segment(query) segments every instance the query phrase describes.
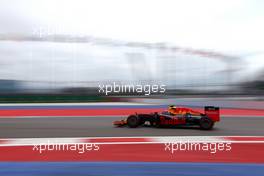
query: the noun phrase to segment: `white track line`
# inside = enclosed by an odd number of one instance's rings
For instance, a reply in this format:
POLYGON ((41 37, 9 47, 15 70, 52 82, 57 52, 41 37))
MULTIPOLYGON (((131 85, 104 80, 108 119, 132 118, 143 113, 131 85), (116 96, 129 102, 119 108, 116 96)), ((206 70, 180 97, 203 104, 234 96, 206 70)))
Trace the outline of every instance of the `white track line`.
POLYGON ((48 145, 61 144, 81 144, 85 143, 106 144, 114 145, 125 144, 154 144, 177 143, 264 143, 264 140, 254 140, 253 138, 264 138, 264 136, 183 136, 165 136, 163 137, 91 137, 69 138, 16 138, 0 139, 0 147, 3 146, 30 146, 44 144, 48 145), (225 138, 241 138, 239 139, 247 138, 251 138, 253 139, 251 140, 230 140, 225 138), (133 141, 133 138, 147 140, 145 141, 133 141), (112 139, 117 140, 116 142, 110 142, 107 140, 112 139), (131 139, 131 141, 122 141, 122 139, 131 139), (107 139, 104 143, 103 139, 107 139), (120 139, 120 141, 119 141, 116 139, 120 139), (98 142, 95 140, 99 140, 98 142))

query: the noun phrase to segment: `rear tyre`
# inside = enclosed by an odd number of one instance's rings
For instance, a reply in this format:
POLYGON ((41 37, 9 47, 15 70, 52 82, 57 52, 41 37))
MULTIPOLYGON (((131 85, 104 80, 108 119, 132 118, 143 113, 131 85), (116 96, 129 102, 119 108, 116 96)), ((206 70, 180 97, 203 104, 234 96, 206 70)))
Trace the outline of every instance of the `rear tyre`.
POLYGON ((130 115, 127 119, 127 125, 131 128, 135 128, 139 126, 140 124, 140 118, 139 117, 134 115, 130 115))
POLYGON ((211 130, 213 128, 214 124, 214 122, 209 118, 205 116, 201 118, 200 121, 200 128, 203 130, 211 130))

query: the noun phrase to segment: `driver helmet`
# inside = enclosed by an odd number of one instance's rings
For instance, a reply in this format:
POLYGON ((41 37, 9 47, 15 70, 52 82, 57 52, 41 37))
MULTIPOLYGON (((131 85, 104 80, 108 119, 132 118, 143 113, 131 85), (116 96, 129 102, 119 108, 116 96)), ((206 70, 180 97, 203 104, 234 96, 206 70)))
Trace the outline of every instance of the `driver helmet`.
POLYGON ((177 107, 174 105, 170 105, 168 109, 171 110, 175 110, 177 107))

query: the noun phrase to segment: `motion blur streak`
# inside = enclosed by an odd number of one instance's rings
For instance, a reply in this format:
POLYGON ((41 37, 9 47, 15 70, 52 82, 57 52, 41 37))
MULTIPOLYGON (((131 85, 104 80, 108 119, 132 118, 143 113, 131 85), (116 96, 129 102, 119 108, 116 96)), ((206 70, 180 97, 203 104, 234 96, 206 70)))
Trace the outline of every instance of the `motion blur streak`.
MULTIPOLYGON (((119 102, 120 103, 107 103, 103 104, 99 103, 88 104, 90 103, 82 104, 55 104, 57 103, 49 104, 18 104, 12 105, 6 104, 4 105, 0 105, 0 118, 20 116, 80 116, 122 116, 120 115, 126 116, 135 112, 140 113, 160 112, 167 108, 167 105, 160 105, 138 104, 131 104, 119 102)), ((221 108, 220 111, 222 116, 235 116, 239 117, 244 116, 264 116, 264 108, 257 109, 241 108, 239 105, 238 108, 230 108, 226 104, 227 108, 221 108)), ((192 109, 203 112, 204 110, 200 106, 192 109)))
MULTIPOLYGON (((152 138, 143 138, 139 142, 139 138, 95 138, 91 139, 79 138, 57 138, 57 141, 64 143, 63 141, 78 143, 82 142, 91 143, 98 143, 100 149, 97 151, 92 151, 81 154, 70 150, 65 151, 63 150, 58 150, 44 151, 41 155, 38 151, 33 150, 33 146, 40 143, 45 143, 48 139, 16 139, 12 140, 12 139, 3 140, 4 142, 0 147, 0 153, 1 157, 0 161, 94 161, 110 161, 151 162, 211 162, 224 163, 222 162, 231 163, 264 163, 264 158, 259 156, 263 156, 264 152, 262 149, 264 146, 263 140, 258 141, 259 137, 246 137, 246 141, 242 141, 243 137, 232 137, 232 141, 221 137, 205 137, 174 137, 168 138, 164 137, 152 138), (165 150, 165 143, 169 141, 179 142, 181 138, 183 142, 186 141, 195 143, 200 141, 201 143, 206 142, 222 142, 231 143, 231 150, 220 150, 215 153, 210 153, 209 151, 197 150, 175 150, 173 154, 165 150), (122 142, 118 142, 119 139, 122 142), (127 144, 122 144, 123 142, 127 144), (148 143, 153 142, 155 143, 148 143)), ((262 135, 261 139, 263 139, 262 135)))
POLYGON ((236 176, 234 175, 245 176, 251 175, 258 176, 263 176, 264 170, 264 164, 246 164, 234 163, 230 164, 224 163, 187 163, 179 162, 181 163, 155 162, 55 162, 57 163, 49 162, 32 162, 22 163, 18 162, 14 163, 1 162, 0 167, 5 169, 0 170, 0 175, 8 175, 12 176, 18 174, 22 176, 32 176, 37 174, 41 176, 43 175, 47 176, 52 175, 62 175, 67 176, 78 175, 109 176, 136 176, 134 175, 143 176, 153 175, 160 176, 164 175, 169 176, 181 175, 190 176, 196 175, 199 171, 199 175, 208 176, 216 175, 227 176, 236 176), (23 170, 25 174, 19 172, 23 170))

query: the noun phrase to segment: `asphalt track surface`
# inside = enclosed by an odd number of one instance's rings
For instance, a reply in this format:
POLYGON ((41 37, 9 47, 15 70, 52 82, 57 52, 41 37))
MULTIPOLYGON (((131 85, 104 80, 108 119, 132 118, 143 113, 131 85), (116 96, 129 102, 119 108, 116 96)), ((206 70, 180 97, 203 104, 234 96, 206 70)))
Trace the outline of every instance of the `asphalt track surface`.
POLYGON ((47 117, 3 118, 0 119, 0 138, 38 138, 73 137, 114 137, 157 136, 264 136, 264 117, 222 117, 220 122, 216 124, 213 130, 207 131, 199 130, 201 129, 195 127, 183 128, 163 128, 147 127, 131 128, 125 127, 117 128, 112 125, 112 121, 123 119, 120 117, 107 116, 109 117, 95 116, 97 117, 47 117))

